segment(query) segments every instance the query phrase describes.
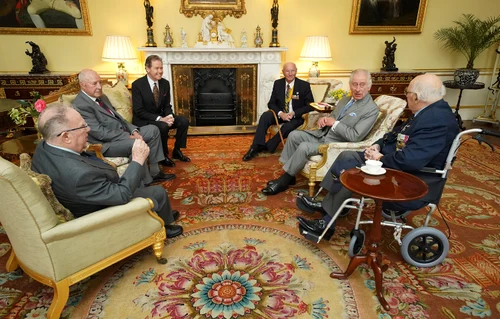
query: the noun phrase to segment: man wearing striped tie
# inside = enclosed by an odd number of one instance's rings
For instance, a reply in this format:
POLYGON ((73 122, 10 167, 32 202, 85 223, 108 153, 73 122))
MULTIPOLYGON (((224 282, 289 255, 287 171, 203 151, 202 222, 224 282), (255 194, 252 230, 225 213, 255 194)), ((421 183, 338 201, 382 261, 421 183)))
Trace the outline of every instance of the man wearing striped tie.
MULTIPOLYGON (((310 85, 309 83, 300 79, 296 78, 297 69, 294 63, 288 62, 283 65, 282 71, 284 78, 276 80, 274 83, 271 97, 268 103, 268 108, 274 111, 281 126, 281 133, 284 139, 294 130, 298 127, 303 124, 302 115, 313 110, 309 104, 314 101, 310 85)), ((280 143, 280 138, 279 133, 266 142, 266 135, 268 128, 272 125, 276 124, 276 120, 272 112, 264 112, 260 117, 258 126, 251 146, 248 152, 243 156, 243 161, 248 161, 258 155, 259 152, 264 151, 274 152, 280 143)))
POLYGON ((279 160, 284 164, 284 174, 277 179, 269 182, 262 192, 267 195, 274 195, 286 190, 289 185, 295 184, 295 176, 304 166, 310 156, 319 154, 318 148, 322 144, 326 144, 334 142, 357 142, 362 140, 369 132, 373 126, 379 114, 379 110, 369 93, 372 83, 371 75, 367 70, 361 69, 352 71, 349 82, 351 95, 340 100, 334 111, 327 117, 320 118, 318 122, 319 130, 292 131, 289 135, 283 151, 279 160))

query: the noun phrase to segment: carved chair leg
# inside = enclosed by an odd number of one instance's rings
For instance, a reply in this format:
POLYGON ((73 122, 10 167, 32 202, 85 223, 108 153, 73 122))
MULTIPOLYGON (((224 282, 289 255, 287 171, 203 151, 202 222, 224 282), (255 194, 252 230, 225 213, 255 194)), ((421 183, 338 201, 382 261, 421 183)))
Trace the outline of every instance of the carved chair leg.
MULTIPOLYGON (((154 254, 157 259, 158 263, 162 264, 166 264, 167 263, 167 259, 162 256, 164 247, 164 240, 165 236, 161 236, 161 232, 160 232, 158 233, 157 234, 157 238, 152 247, 154 254)), ((163 227, 163 233, 165 233, 165 229, 163 227)))
POLYGON ((11 249, 11 253, 8 260, 6 264, 6 270, 7 272, 11 272, 19 268, 19 264, 18 264, 16 256, 14 251, 12 247, 11 249))
POLYGON ((69 295, 69 284, 66 279, 65 280, 55 283, 54 290, 54 296, 51 304, 49 309, 47 313, 47 319, 55 319, 60 318, 61 314, 68 299, 69 295))

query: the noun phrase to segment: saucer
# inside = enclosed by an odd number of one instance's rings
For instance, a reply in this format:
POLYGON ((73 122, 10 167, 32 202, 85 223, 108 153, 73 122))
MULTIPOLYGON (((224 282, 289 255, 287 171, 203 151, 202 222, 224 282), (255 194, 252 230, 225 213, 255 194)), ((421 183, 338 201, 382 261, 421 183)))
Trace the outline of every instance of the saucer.
POLYGON ((370 175, 382 175, 386 173, 386 170, 384 168, 380 168, 380 170, 376 172, 372 172, 367 170, 366 167, 367 166, 363 166, 359 169, 363 172, 370 175))

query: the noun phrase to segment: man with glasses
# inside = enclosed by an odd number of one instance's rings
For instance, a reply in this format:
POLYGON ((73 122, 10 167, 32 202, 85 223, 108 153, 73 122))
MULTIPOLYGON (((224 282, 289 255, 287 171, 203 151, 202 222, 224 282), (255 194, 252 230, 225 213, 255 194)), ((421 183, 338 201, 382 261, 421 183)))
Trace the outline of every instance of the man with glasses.
POLYGON ((75 217, 80 217, 109 206, 114 206, 128 203, 132 198, 139 197, 150 198, 154 203, 154 209, 165 222, 167 237, 171 238, 182 234, 183 230, 181 226, 173 225, 168 225, 176 220, 180 214, 176 211, 172 210, 165 189, 161 186, 154 186, 144 187, 142 179, 142 172, 149 154, 149 146, 141 139, 135 139, 132 147, 130 164, 121 177, 117 173, 115 169, 91 153, 84 152, 90 128, 79 113, 72 108, 63 104, 57 104, 49 107, 40 114, 38 128, 44 138, 37 146, 33 158, 32 167, 34 171, 48 175, 52 180, 52 187, 55 194, 61 204, 70 210, 75 217))
POLYGON ((357 142, 363 139, 369 132, 373 126, 379 114, 379 110, 369 93, 372 84, 371 75, 367 70, 359 69, 352 71, 349 82, 351 95, 340 100, 334 111, 327 117, 320 118, 318 122, 319 129, 315 130, 293 131, 289 135, 283 151, 279 160, 284 164, 284 174, 276 180, 269 181, 267 187, 261 191, 267 195, 274 195, 286 190, 289 185, 295 184, 295 176, 304 166, 310 156, 319 154, 319 145, 335 142, 357 142))
MULTIPOLYGON (((329 191, 322 202, 314 201, 308 196, 297 197, 297 206, 301 209, 310 213, 317 211, 324 214, 324 218, 310 221, 298 216, 300 227, 319 236, 344 201, 352 196, 351 192, 342 186, 338 178, 344 170, 355 167, 360 167, 365 164, 365 160, 378 160, 383 163, 383 167, 395 169, 411 173, 422 179, 430 187, 427 195, 418 200, 400 203, 384 203, 383 208, 388 210, 399 211, 415 210, 425 206, 428 202, 435 202, 439 200, 443 180, 440 175, 421 172, 424 167, 443 169, 449 150, 454 139, 459 132, 458 124, 447 102, 442 99, 446 92, 441 80, 435 75, 431 74, 424 74, 413 79, 410 83, 406 92, 408 108, 413 114, 407 121, 386 134, 363 152, 344 151, 337 158, 321 183, 321 187, 329 191)), ((335 230, 331 229, 324 238, 328 240, 335 230)))
POLYGON ((133 144, 136 139, 144 140, 151 150, 148 159, 149 165, 144 165, 144 180, 146 184, 159 181, 170 180, 175 178, 175 174, 164 174, 158 164, 165 159, 162 152, 162 144, 158 128, 152 125, 148 125, 139 127, 127 122, 115 109, 108 98, 103 94, 101 84, 101 78, 94 70, 86 69, 80 72, 78 77, 81 90, 73 102, 74 108, 78 111, 88 124, 90 128, 89 137, 89 142, 102 144, 102 151, 104 156, 109 157, 129 157, 131 153, 133 144))

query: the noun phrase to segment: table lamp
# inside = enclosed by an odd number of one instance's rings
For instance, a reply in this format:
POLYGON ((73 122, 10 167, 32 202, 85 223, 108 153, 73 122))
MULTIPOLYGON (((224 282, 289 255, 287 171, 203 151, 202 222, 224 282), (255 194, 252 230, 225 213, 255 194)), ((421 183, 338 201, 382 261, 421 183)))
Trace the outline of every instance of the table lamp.
POLYGON ((332 59, 331 54, 329 41, 327 36, 307 36, 299 58, 302 60, 306 60, 313 61, 310 69, 309 70, 309 77, 319 77, 320 71, 318 65, 318 61, 326 61, 332 59))
POLYGON ((117 80, 122 82, 126 85, 128 85, 128 74, 125 69, 124 62, 137 60, 136 52, 133 46, 129 36, 124 36, 108 35, 106 37, 104 46, 102 54, 102 61, 117 62, 118 64, 118 68, 116 74, 117 80))

